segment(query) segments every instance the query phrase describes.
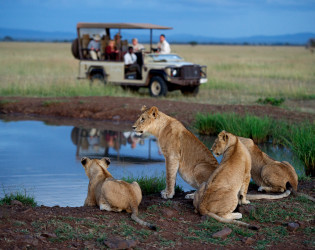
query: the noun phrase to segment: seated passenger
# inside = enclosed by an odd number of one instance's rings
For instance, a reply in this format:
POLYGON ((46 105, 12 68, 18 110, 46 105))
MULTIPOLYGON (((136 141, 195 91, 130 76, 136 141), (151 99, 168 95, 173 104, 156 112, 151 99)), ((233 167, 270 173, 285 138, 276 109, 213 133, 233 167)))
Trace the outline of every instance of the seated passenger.
POLYGON ((133 38, 132 41, 133 48, 134 52, 142 52, 140 51, 144 50, 144 46, 143 45, 138 43, 138 39, 137 38, 133 38))
POLYGON ((117 60, 118 52, 118 50, 116 49, 114 40, 110 40, 108 46, 106 46, 105 51, 105 59, 108 60, 117 60))
POLYGON ((166 35, 162 34, 160 36, 160 41, 157 46, 158 48, 158 53, 164 54, 168 54, 172 51, 171 50, 169 43, 166 41, 165 36, 166 35))
POLYGON ((98 34, 94 36, 93 40, 90 41, 88 45, 88 48, 90 56, 93 60, 98 60, 100 57, 100 34, 99 36, 98 34))
POLYGON ((136 78, 139 79, 141 78, 140 68, 138 64, 137 63, 137 57, 134 53, 133 51, 133 47, 128 47, 128 51, 124 56, 124 62, 127 67, 125 68, 127 68, 129 72, 136 72, 137 75, 136 78))

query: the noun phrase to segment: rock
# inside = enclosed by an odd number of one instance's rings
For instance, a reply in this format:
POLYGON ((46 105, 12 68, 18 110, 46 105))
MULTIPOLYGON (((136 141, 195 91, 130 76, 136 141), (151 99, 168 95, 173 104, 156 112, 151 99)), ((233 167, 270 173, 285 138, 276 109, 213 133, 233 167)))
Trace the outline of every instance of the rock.
POLYGON ((118 238, 111 238, 113 239, 104 240, 104 243, 108 248, 113 249, 123 249, 132 248, 136 247, 136 246, 138 242, 133 240, 126 240, 118 238))
POLYGON ((295 231, 300 227, 298 223, 294 222, 290 222, 292 223, 288 223, 287 228, 288 231, 293 232, 295 231))
POLYGON ((222 230, 217 232, 212 235, 213 238, 218 238, 223 239, 228 238, 226 237, 232 233, 232 230, 229 228, 225 228, 222 230))
POLYGON ((22 242, 27 245, 30 246, 37 246, 38 244, 38 240, 35 238, 31 236, 27 236, 29 235, 25 236, 22 238, 21 237, 21 242, 22 242))
POLYGON ((12 205, 21 206, 23 205, 23 203, 17 200, 13 200, 9 203, 12 205))
POLYGON ((246 244, 246 245, 250 245, 254 243, 255 241, 255 239, 250 237, 246 237, 248 238, 243 238, 242 242, 246 244))
POLYGON ((168 218, 174 217, 177 213, 172 209, 168 208, 164 208, 161 212, 163 216, 167 217, 168 218))
POLYGON ((56 234, 52 233, 45 232, 40 235, 46 238, 57 238, 56 234))
POLYGON ((244 214, 249 215, 250 213, 255 211, 255 207, 252 205, 244 205, 246 206, 242 205, 244 206, 240 206, 238 209, 240 213, 244 214))

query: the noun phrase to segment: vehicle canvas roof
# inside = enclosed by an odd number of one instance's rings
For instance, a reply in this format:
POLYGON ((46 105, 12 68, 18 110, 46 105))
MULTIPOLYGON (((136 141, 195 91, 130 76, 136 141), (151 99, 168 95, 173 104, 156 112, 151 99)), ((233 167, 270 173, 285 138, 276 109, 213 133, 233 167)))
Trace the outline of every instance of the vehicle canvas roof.
POLYGON ((145 23, 78 23, 77 26, 78 30, 80 28, 104 28, 123 29, 161 29, 159 30, 173 29, 172 27, 162 26, 153 24, 145 23))

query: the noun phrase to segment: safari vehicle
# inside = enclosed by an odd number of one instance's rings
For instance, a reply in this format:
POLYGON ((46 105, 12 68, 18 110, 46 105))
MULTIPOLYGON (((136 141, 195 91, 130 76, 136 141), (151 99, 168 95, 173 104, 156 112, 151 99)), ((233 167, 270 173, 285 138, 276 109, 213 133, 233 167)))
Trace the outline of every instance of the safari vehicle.
POLYGON ((152 24, 134 23, 77 23, 77 37, 72 44, 72 53, 75 58, 79 60, 79 79, 101 80, 105 83, 110 82, 132 90, 137 90, 142 87, 149 88, 150 95, 154 97, 165 96, 168 91, 179 90, 184 94, 196 95, 198 93, 200 84, 207 82, 206 70, 206 66, 201 66, 197 64, 186 62, 179 56, 175 54, 165 54, 155 53, 156 49, 152 48, 152 30, 163 30, 172 29, 171 27, 161 26, 152 24), (140 74, 130 71, 124 63, 123 57, 127 50, 128 44, 127 40, 120 40, 116 41, 116 46, 119 50, 117 56, 113 59, 106 56, 106 48, 110 40, 114 38, 110 32, 117 29, 120 33, 121 29, 146 29, 150 30, 150 50, 135 53, 137 57, 137 63, 140 68, 140 74), (97 60, 93 60, 89 54, 88 45, 91 39, 96 35, 101 37, 100 42, 100 52, 97 60))

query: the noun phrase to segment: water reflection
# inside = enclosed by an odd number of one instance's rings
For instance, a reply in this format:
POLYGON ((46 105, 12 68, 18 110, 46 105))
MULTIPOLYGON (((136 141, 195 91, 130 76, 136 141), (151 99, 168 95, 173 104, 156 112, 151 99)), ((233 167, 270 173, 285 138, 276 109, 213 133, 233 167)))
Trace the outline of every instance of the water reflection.
POLYGON ((95 157, 101 158, 105 156, 118 161, 139 162, 146 162, 150 161, 155 162, 160 162, 165 160, 159 148, 155 137, 148 135, 137 136, 136 133, 129 131, 123 131, 103 130, 96 128, 86 128, 74 127, 71 132, 71 139, 74 145, 76 145, 76 156, 79 160, 82 156, 95 157))

